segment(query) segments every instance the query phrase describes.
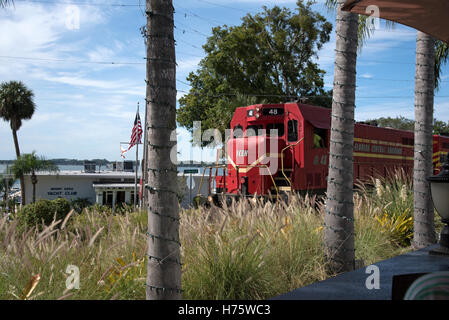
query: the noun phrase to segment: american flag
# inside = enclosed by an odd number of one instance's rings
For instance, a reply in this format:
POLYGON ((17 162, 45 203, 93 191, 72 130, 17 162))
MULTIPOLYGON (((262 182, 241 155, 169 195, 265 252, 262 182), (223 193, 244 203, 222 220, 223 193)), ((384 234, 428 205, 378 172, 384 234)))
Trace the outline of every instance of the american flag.
POLYGON ((124 153, 130 150, 134 145, 139 144, 141 143, 142 131, 142 129, 140 117, 138 112, 137 112, 133 127, 132 132, 131 138, 127 149, 122 149, 121 151, 121 155, 124 159, 124 153))

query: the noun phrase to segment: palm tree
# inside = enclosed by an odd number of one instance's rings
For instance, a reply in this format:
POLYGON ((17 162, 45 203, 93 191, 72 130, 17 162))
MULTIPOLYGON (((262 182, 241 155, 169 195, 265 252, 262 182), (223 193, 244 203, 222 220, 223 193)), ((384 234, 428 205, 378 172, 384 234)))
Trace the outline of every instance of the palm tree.
POLYGON ((415 144, 414 167, 414 233, 413 244, 414 248, 419 249, 434 244, 436 240, 434 221, 434 210, 428 185, 425 181, 425 178, 433 174, 432 165, 433 143, 432 139, 434 91, 438 91, 440 82, 442 65, 447 63, 449 54, 448 45, 442 41, 435 41, 430 36, 418 31, 417 37, 416 54, 415 99, 415 144))
POLYGON ((147 24, 146 28, 147 36, 147 70, 146 79, 147 83, 146 92, 147 123, 148 127, 147 137, 148 191, 148 266, 146 295, 147 299, 181 299, 181 275, 179 229, 179 213, 177 197, 177 176, 176 141, 171 140, 172 134, 176 129, 176 71, 174 29, 174 8, 171 0, 146 0, 147 24))
POLYGON ((340 10, 345 0, 327 0, 328 5, 336 7, 337 12, 336 23, 336 55, 335 60, 331 128, 329 164, 328 182, 326 204, 326 212, 324 220, 324 239, 325 253, 329 260, 331 272, 344 272, 353 270, 355 258, 354 241, 353 187, 353 152, 356 69, 358 39, 358 16, 340 10))
POLYGON ((42 171, 48 171, 55 172, 59 171, 58 167, 50 161, 46 160, 42 157, 37 156, 34 151, 30 154, 24 154, 14 161, 13 165, 11 166, 11 170, 16 177, 22 177, 26 174, 31 174, 32 190, 32 202, 34 203, 36 199, 36 187, 38 180, 35 172, 42 171))
MULTIPOLYGON (((346 0, 326 0, 326 4, 329 9, 337 11, 336 24, 336 51, 334 75, 329 163, 328 184, 326 202, 326 212, 324 220, 324 240, 325 254, 329 259, 331 272, 343 272, 353 270, 355 263, 354 236, 353 189, 353 160, 354 116, 356 81, 356 70, 357 50, 361 50, 362 46, 375 30, 370 24, 370 18, 363 15, 349 14, 340 10, 346 0)), ((387 21, 385 26, 393 27, 394 23, 387 21)))
MULTIPOLYGON (((23 120, 31 119, 36 107, 33 98, 34 95, 32 91, 27 88, 21 81, 11 81, 9 82, 4 82, 0 84, 0 118, 9 122, 12 131, 16 154, 17 160, 20 156, 20 150, 17 136, 17 132, 20 128, 23 120)), ((23 176, 20 177, 21 189, 22 205, 24 205, 25 197, 25 185, 23 176)))
POLYGON ((434 210, 431 198, 429 185, 426 178, 432 175, 433 171, 432 161, 433 149, 433 141, 432 137, 433 127, 433 111, 435 80, 435 43, 432 37, 418 30, 416 44, 415 106, 415 127, 414 164, 414 233, 413 246, 417 249, 423 248, 435 243, 436 239, 434 223, 434 210))

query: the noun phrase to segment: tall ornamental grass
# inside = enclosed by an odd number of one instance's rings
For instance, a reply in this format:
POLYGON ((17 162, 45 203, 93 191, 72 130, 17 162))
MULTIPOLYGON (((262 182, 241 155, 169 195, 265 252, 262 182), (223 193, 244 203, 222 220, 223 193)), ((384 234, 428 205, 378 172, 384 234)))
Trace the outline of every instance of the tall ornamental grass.
MULTIPOLYGON (((266 299, 330 277, 323 252, 323 199, 316 196, 299 196, 293 195, 285 202, 266 202, 255 198, 234 202, 230 206, 181 210, 180 231, 182 266, 182 286, 184 299, 266 299)), ((145 287, 147 258, 146 253, 147 245, 145 233, 147 225, 147 213, 123 211, 115 214, 109 211, 93 207, 78 213, 73 210, 66 216, 47 225, 18 228, 18 221, 0 217, 0 299, 145 299, 145 287), (67 288, 73 265, 79 269, 80 289, 67 288), (32 292, 23 291, 37 273, 40 279, 32 292)), ((411 249, 395 241, 378 219, 389 209, 400 211, 410 207, 410 184, 405 184, 407 199, 401 204, 394 203, 403 193, 403 185, 392 188, 381 200, 374 187, 362 187, 354 195, 356 259, 366 265, 398 255, 411 249)), ((385 191, 388 185, 381 181, 385 191)))

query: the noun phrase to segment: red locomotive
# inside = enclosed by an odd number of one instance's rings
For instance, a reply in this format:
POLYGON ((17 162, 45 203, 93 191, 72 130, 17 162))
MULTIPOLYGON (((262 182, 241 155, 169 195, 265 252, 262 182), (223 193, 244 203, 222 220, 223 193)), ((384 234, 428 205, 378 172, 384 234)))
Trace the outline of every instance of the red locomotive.
MULTIPOLYGON (((231 137, 228 141, 226 150, 227 162, 223 175, 214 177, 216 195, 278 195, 283 192, 313 190, 326 190, 327 183, 331 113, 331 109, 294 102, 282 104, 255 105, 237 108, 231 122, 231 137)), ((403 168, 410 176, 413 171, 414 132, 409 131, 378 127, 356 122, 354 137, 354 180, 362 180, 376 175, 383 176, 398 168, 403 168)), ((434 135, 433 160, 436 173, 449 150, 449 137, 434 135)))

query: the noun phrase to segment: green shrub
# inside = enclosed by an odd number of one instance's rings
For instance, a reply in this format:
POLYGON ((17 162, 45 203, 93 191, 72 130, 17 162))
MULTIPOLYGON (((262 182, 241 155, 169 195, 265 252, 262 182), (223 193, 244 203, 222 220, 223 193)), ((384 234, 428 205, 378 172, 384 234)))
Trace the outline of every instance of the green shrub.
POLYGON ((77 213, 81 213, 84 209, 92 205, 92 203, 86 198, 78 198, 76 199, 71 201, 70 204, 71 208, 75 210, 77 213))
POLYGON ((405 247, 409 246, 413 237, 413 230, 414 226, 413 217, 409 213, 407 208, 402 214, 398 215, 393 215, 386 212, 380 217, 375 217, 376 219, 382 227, 382 232, 386 233, 393 243, 405 247))
POLYGON ((113 214, 113 212, 112 208, 106 205, 101 205, 97 203, 93 204, 93 205, 86 208, 88 212, 93 212, 102 213, 113 214))
POLYGON ((52 201, 53 207, 54 205, 54 209, 56 212, 58 220, 59 218, 63 218, 70 212, 71 208, 70 203, 67 199, 63 198, 59 198, 57 199, 52 201))
POLYGON ((56 216, 56 220, 64 219, 66 215, 70 212, 70 205, 69 201, 63 198, 58 198, 60 199, 52 200, 42 199, 38 200, 34 203, 24 206, 17 216, 20 225, 24 227, 32 227, 36 225, 40 225, 42 222, 46 225, 50 225, 53 220, 56 216))
POLYGON ((413 190, 411 177, 406 174, 402 169, 389 173, 385 179, 385 177, 371 178, 370 183, 364 184, 358 184, 358 188, 359 194, 363 195, 370 199, 373 207, 378 208, 377 214, 381 215, 383 212, 387 211, 391 216, 396 215, 401 215, 408 210, 410 217, 413 210, 413 190))

